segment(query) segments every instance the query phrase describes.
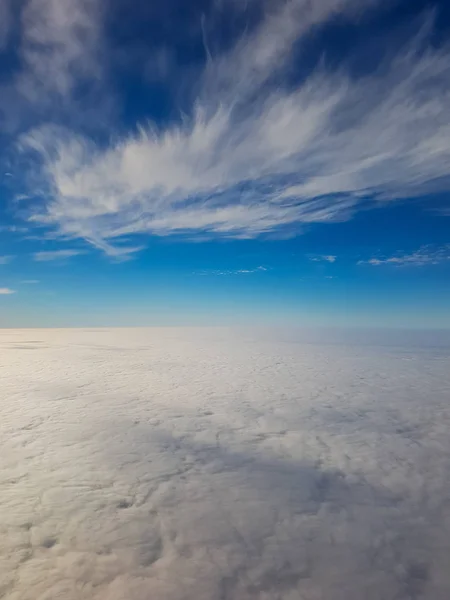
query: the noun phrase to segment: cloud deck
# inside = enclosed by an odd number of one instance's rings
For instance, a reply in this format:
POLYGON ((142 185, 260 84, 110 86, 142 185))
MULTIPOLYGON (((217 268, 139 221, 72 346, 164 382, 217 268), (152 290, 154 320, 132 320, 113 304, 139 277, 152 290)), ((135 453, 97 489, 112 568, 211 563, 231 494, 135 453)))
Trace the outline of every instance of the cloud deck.
POLYGON ((448 599, 450 591, 449 434, 449 352, 447 347, 307 343, 288 338, 278 342, 267 335, 212 329, 114 330, 2 330, 0 496, 0 596, 6 600, 139 600, 300 599, 366 600, 448 599))

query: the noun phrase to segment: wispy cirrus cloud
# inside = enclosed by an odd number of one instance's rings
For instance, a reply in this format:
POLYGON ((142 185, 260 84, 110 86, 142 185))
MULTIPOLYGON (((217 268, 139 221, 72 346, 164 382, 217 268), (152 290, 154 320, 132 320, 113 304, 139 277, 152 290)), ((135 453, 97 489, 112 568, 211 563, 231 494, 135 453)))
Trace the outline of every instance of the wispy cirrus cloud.
POLYGON ((28 232, 28 227, 19 226, 15 225, 11 225, 7 226, 0 226, 0 233, 24 233, 28 232))
POLYGON ((99 0, 27 0, 21 15, 22 35, 21 56, 25 67, 19 77, 18 85, 22 93, 29 99, 40 102, 55 95, 61 98, 70 98, 81 82, 94 79, 100 75, 101 67, 98 59, 99 23, 100 4, 99 0))
POLYGON ((366 264, 374 266, 391 265, 401 267, 417 267, 440 264, 450 261, 450 243, 439 248, 434 248, 430 246, 423 246, 416 251, 408 254, 400 254, 393 256, 380 258, 376 257, 361 261, 357 264, 366 264))
MULTIPOLYGON (((0 133, 11 135, 37 124, 62 121, 78 128, 97 127, 106 120, 114 105, 114 95, 107 84, 102 15, 105 7, 102 0, 25 0, 15 5, 12 12, 10 0, 0 0, 0 23, 5 16, 9 16, 0 27, 0 49, 2 38, 5 46, 11 36, 7 36, 11 29, 15 31, 13 52, 17 55, 15 62, 8 66, 7 77, 2 77, 0 88, 0 133)), ((15 169, 9 176, 15 176, 15 169)))
POLYGON ((12 255, 2 255, 4 256, 0 256, 0 265, 5 265, 10 263, 14 258, 14 256, 12 255))
POLYGON ((68 250, 60 249, 62 250, 48 251, 42 251, 33 253, 33 259, 38 262, 48 262, 52 261, 63 260, 77 256, 86 253, 82 250, 66 249, 68 250))
POLYGON ((5 47, 8 41, 10 32, 11 20, 11 5, 10 0, 1 0, 0 5, 0 50, 5 47))
POLYGON ((241 269, 235 272, 238 274, 248 274, 255 273, 264 272, 268 270, 267 267, 262 266, 258 266, 258 267, 251 269, 241 269))
POLYGON ((314 262, 325 262, 332 263, 336 262, 337 258, 336 256, 332 255, 318 255, 316 256, 312 256, 311 255, 310 260, 314 262))
POLYGON ((245 269, 217 270, 203 270, 194 274, 205 275, 229 276, 236 275, 244 275, 251 274, 260 273, 268 271, 268 268, 264 266, 257 266, 259 267, 245 269))
MULTIPOLYGON (((191 115, 162 128, 148 125, 105 146, 72 131, 53 126, 38 127, 21 138, 21 149, 37 151, 41 158, 40 187, 45 201, 33 211, 32 219, 70 238, 82 238, 114 256, 118 239, 135 234, 169 235, 178 234, 210 234, 223 237, 248 238, 306 224, 348 220, 362 205, 450 189, 448 170, 450 155, 450 115, 447 109, 450 90, 450 48, 426 48, 426 33, 432 27, 429 19, 422 31, 403 51, 387 58, 377 70, 363 77, 352 77, 342 69, 334 72, 320 66, 294 86, 287 83, 285 76, 299 42, 320 25, 336 17, 352 20, 375 2, 289 0, 270 10, 257 29, 241 38, 228 52, 208 59, 191 115)), ((69 86, 62 77, 60 87, 69 86)))
POLYGON ((2 288, 0 288, 0 295, 11 295, 17 292, 14 291, 16 290, 9 289, 11 288, 4 287, 2 288))

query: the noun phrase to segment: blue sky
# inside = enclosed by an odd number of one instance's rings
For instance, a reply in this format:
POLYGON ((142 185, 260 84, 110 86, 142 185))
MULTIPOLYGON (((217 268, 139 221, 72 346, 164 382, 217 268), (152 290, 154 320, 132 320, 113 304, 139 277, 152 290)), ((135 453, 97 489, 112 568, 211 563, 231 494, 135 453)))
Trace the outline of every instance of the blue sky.
POLYGON ((30 0, 19 3, 0 1, 0 327, 287 323, 304 325, 450 328, 450 8, 446 2, 362 0, 226 0, 129 4, 123 0, 30 0))

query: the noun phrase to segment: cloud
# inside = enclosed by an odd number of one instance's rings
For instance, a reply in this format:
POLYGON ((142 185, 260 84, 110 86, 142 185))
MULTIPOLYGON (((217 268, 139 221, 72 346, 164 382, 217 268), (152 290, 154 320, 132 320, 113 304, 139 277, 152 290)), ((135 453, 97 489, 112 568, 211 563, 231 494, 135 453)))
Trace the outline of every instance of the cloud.
POLYGON ((71 97, 75 89, 82 82, 99 76, 100 68, 99 63, 96 59, 96 48, 99 36, 98 25, 99 4, 97 0, 27 0, 22 13, 22 38, 21 55, 25 65, 19 85, 23 94, 32 101, 39 101, 54 94, 62 99, 71 97))
POLYGON ((0 0, 0 50, 4 49, 8 42, 10 32, 11 20, 11 7, 10 0, 0 0))
POLYGON ((264 272, 268 270, 267 268, 263 266, 259 266, 259 267, 252 269, 242 269, 237 271, 238 274, 247 274, 260 272, 264 272))
POLYGON ((16 293, 15 291, 9 288, 0 288, 0 295, 10 295, 16 293))
POLYGON ((97 238, 88 240, 90 243, 100 250, 103 251, 110 257, 118 262, 123 262, 131 260, 133 257, 133 255, 138 253, 145 249, 145 245, 133 246, 120 245, 111 246, 102 240, 97 238))
POLYGON ((310 258, 311 261, 316 262, 326 262, 333 263, 336 261, 337 257, 333 255, 323 255, 319 256, 314 256, 310 258))
POLYGON ((0 489, 2 508, 0 515, 3 596, 8 599, 63 598, 67 600, 131 600, 162 599, 241 600, 323 598, 341 600, 427 598, 449 598, 450 578, 446 557, 450 528, 446 515, 450 499, 448 476, 450 470, 447 348, 438 348, 435 332, 430 337, 430 345, 412 343, 407 334, 391 334, 391 345, 383 348, 383 334, 359 332, 360 344, 333 344, 326 338, 306 345, 292 326, 287 332, 262 338, 254 331, 242 333, 221 329, 1 330, 2 362, 0 489))
MULTIPOLYGON (((44 168, 33 179, 33 189, 42 190, 42 204, 36 207, 30 219, 67 237, 83 239, 114 256, 119 238, 135 234, 170 235, 211 235, 236 238, 251 238, 307 224, 346 221, 362 207, 449 189, 450 115, 447 109, 450 90, 450 49, 427 47, 427 35, 433 26, 429 17, 420 33, 400 52, 390 54, 375 71, 360 77, 351 76, 344 68, 332 71, 321 64, 295 86, 284 83, 299 43, 320 25, 336 17, 351 20, 373 6, 373 2, 289 0, 269 10, 257 29, 242 37, 228 52, 210 58, 198 85, 198 91, 191 115, 165 126, 142 125, 136 133, 119 136, 105 146, 71 130, 48 125, 36 128, 21 138, 21 150, 37 152, 44 168)), ((65 59, 54 68, 59 74, 51 85, 62 91, 70 88, 73 82, 66 74, 65 59)), ((78 42, 66 51, 78 65, 78 42)), ((35 35, 38 41, 46 39, 44 24, 35 35)), ((65 23, 63 7, 54 17, 65 23)), ((70 22, 77 22, 77 11, 70 22)))
POLYGON ((229 237, 253 237, 302 223, 329 222, 348 219, 369 198, 387 199, 418 195, 430 189, 446 189, 450 123, 445 98, 450 89, 450 70, 447 49, 422 51, 420 36, 403 52, 366 77, 353 79, 343 71, 332 73, 319 67, 295 88, 270 83, 288 67, 293 47, 317 25, 337 15, 353 18, 357 5, 352 2, 307 2, 291 0, 267 17, 256 31, 244 37, 228 53, 210 60, 203 75, 192 117, 161 130, 155 127, 142 127, 137 134, 125 137, 105 148, 68 130, 46 127, 34 130, 22 139, 22 146, 39 152, 44 162, 43 183, 52 198, 32 218, 73 238, 83 238, 113 253, 114 239, 133 234, 211 233, 229 237))
POLYGON ((2 255, 4 256, 0 256, 0 265, 5 265, 10 263, 14 258, 14 256, 10 255, 2 255))
POLYGON ((69 249, 67 250, 45 251, 36 252, 33 255, 34 260, 38 262, 46 262, 50 261, 61 260, 84 254, 85 252, 81 250, 73 250, 69 249))
MULTIPOLYGON (((36 124, 48 122, 63 122, 86 131, 99 131, 114 110, 114 95, 107 82, 102 19, 104 6, 102 0, 25 0, 14 7, 15 55, 0 86, 0 133, 11 136, 36 124)), ((0 7, 6 7, 8 2, 1 0, 0 7)), ((4 9, 0 8, 0 22, 4 9)), ((15 170, 10 174, 17 179, 15 170)), ((0 45, 2 35, 0 29, 0 45)))
POLYGON ((21 283, 25 285, 31 285, 38 284, 41 282, 38 280, 22 280, 21 283))
POLYGON ((195 274, 208 275, 212 275, 227 276, 232 275, 251 274, 264 272, 268 270, 268 268, 263 266, 259 266, 255 268, 246 269, 220 270, 206 270, 195 273, 195 274))
POLYGON ((416 251, 410 254, 401 254, 385 258, 379 258, 375 257, 368 260, 362 260, 357 263, 360 264, 368 264, 373 266, 377 266, 389 264, 394 266, 407 267, 407 266, 418 267, 443 263, 450 260, 450 245, 446 245, 439 248, 434 248, 431 246, 423 246, 416 251))
POLYGON ((0 226, 0 232, 13 233, 25 233, 29 231, 28 227, 19 226, 15 225, 11 225, 9 226, 0 226))

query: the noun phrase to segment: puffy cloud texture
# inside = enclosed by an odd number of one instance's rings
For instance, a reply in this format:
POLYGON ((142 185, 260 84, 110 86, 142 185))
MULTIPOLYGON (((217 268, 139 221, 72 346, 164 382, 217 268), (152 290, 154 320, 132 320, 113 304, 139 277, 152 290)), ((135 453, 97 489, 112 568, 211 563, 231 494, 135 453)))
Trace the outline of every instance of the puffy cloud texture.
POLYGON ((153 597, 162 600, 282 600, 328 598, 336 600, 447 600, 450 594, 449 431, 449 344, 415 345, 414 340, 393 337, 389 345, 363 343, 300 343, 292 330, 280 342, 260 333, 168 328, 140 330, 8 330, 1 332, 2 362, 0 393, 2 451, 0 457, 0 595, 6 600, 146 600, 153 597))

